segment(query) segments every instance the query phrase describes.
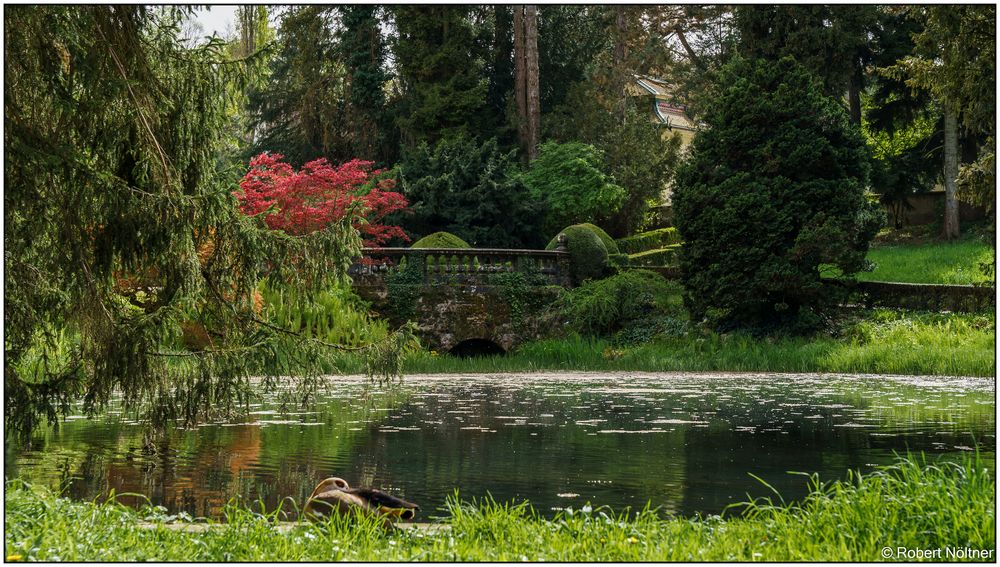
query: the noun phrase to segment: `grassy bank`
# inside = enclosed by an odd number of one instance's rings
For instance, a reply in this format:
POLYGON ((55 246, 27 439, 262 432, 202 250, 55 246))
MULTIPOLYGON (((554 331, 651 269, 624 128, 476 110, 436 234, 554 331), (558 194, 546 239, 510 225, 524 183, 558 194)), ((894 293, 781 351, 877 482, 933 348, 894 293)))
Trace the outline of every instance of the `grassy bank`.
POLYGON ((199 533, 185 533, 162 526, 163 513, 152 509, 137 511, 116 503, 81 503, 59 498, 50 492, 10 482, 6 488, 5 553, 7 560, 74 561, 411 561, 750 561, 879 561, 884 547, 995 549, 995 480, 977 455, 960 464, 921 465, 909 459, 875 472, 826 485, 813 484, 813 492, 799 504, 754 502, 742 516, 662 519, 648 510, 633 519, 611 516, 596 510, 562 512, 551 521, 540 517, 527 505, 500 505, 492 502, 452 503, 443 521, 450 529, 431 532, 401 531, 387 533, 368 522, 350 523, 335 521, 322 525, 299 525, 287 531, 277 530, 271 518, 232 506, 227 512, 227 524, 199 533), (152 520, 153 528, 141 525, 152 520))
POLYGON ((995 251, 978 236, 970 235, 954 242, 930 241, 916 243, 898 242, 873 247, 866 257, 877 265, 873 272, 861 273, 857 275, 858 280, 920 283, 961 284, 978 284, 991 281, 980 269, 979 264, 992 260, 995 251))
MULTIPOLYGON (((528 343, 506 356, 459 358, 427 352, 411 353, 404 361, 404 371, 412 373, 526 372, 539 370, 704 371, 819 372, 930 375, 995 376, 995 325, 991 316, 955 314, 917 314, 880 310, 865 314, 865 318, 845 327, 838 336, 770 338, 759 338, 740 334, 690 333, 679 336, 662 336, 647 343, 633 346, 616 345, 609 340, 575 336, 528 343)), ((353 374, 363 373, 363 365, 356 358, 345 356, 336 359, 330 370, 353 374)))

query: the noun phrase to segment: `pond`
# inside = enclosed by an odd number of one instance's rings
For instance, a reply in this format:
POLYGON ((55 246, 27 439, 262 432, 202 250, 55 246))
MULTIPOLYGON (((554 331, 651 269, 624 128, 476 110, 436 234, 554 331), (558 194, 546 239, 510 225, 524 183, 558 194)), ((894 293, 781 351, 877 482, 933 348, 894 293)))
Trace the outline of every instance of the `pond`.
MULTIPOLYGON (((665 514, 717 514, 731 504, 771 493, 752 473, 792 500, 806 494, 807 478, 790 472, 818 473, 822 480, 844 479, 849 469, 869 470, 875 465, 893 463, 897 454, 924 453, 927 459, 956 459, 977 448, 992 467, 995 456, 995 386, 994 379, 767 374, 546 373, 526 375, 412 376, 390 389, 375 388, 360 378, 335 377, 314 408, 281 409, 276 399, 253 406, 248 422, 216 423, 174 432, 154 451, 143 450, 142 426, 110 415, 95 421, 72 415, 57 431, 43 431, 29 452, 6 447, 5 475, 65 489, 70 497, 90 500, 114 493, 139 493, 172 511, 218 518, 229 499, 272 510, 288 496, 300 504, 322 477, 341 476, 356 486, 375 486, 422 505, 420 520, 440 516, 446 499, 457 491, 463 500, 491 496, 499 502, 526 501, 548 517, 560 508, 607 505, 616 511, 641 509, 648 502, 665 514)), ((294 519, 295 510, 286 499, 282 508, 294 519)), ((137 497, 121 496, 123 502, 138 503, 137 497)))

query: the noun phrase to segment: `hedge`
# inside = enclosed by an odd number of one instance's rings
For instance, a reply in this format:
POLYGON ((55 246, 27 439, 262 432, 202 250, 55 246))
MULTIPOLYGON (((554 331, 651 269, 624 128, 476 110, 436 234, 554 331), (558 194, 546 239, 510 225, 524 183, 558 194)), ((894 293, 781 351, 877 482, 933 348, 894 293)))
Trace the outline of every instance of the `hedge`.
POLYGON ((680 243, 681 239, 680 235, 676 228, 671 227, 645 232, 617 240, 617 245, 622 252, 629 254, 636 254, 669 246, 680 243))
POLYGON ((669 266, 676 265, 677 261, 677 257, 681 244, 674 244, 666 247, 628 255, 632 266, 669 266))

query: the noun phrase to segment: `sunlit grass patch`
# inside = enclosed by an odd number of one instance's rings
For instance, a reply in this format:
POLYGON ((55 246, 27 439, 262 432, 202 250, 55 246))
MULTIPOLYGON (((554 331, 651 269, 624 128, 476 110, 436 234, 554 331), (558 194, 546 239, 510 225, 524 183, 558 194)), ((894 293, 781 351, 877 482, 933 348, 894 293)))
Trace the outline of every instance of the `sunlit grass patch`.
POLYGON ((916 283, 961 284, 992 283, 991 279, 986 276, 980 268, 980 264, 991 260, 995 252, 990 246, 978 238, 968 237, 955 242, 934 242, 918 244, 897 244, 872 247, 867 257, 876 265, 874 272, 858 273, 857 278, 864 281, 882 281, 916 283))

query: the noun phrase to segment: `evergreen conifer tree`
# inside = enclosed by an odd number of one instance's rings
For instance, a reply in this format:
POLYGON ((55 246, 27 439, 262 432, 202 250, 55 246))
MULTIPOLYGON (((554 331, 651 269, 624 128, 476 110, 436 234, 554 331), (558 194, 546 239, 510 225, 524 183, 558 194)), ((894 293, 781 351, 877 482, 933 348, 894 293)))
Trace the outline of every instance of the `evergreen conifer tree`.
POLYGON ((348 98, 352 116, 349 126, 354 156, 359 158, 379 161, 387 164, 395 158, 393 127, 387 107, 386 84, 391 77, 385 65, 386 45, 380 26, 380 7, 372 5, 348 5, 339 7, 342 26, 339 35, 339 48, 347 68, 349 94, 348 98))
POLYGON ((251 90, 250 105, 260 133, 245 158, 265 152, 281 153, 295 166, 323 157, 334 163, 346 162, 355 157, 349 131, 346 93, 348 74, 338 51, 332 24, 335 14, 334 8, 316 5, 291 7, 283 15, 279 26, 277 51, 271 63, 271 78, 263 88, 251 90))
POLYGON ((850 125, 844 108, 822 93, 821 87, 804 67, 787 58, 777 61, 736 59, 722 68, 719 91, 705 115, 706 128, 692 142, 690 157, 678 170, 674 195, 675 222, 684 240, 680 258, 686 303, 695 321, 705 318, 718 327, 751 327, 793 323, 813 327, 828 295, 820 279, 822 266, 835 267, 848 276, 862 269, 869 244, 881 224, 880 211, 865 198, 865 187, 869 171, 867 151, 857 129, 850 125))
POLYGON ((488 121, 485 114, 488 86, 483 71, 486 58, 469 17, 472 10, 468 6, 450 5, 400 6, 393 8, 397 33, 393 47, 402 93, 397 119, 405 146, 414 147, 423 140, 433 145, 437 140, 463 135, 481 136, 483 123, 488 121))

